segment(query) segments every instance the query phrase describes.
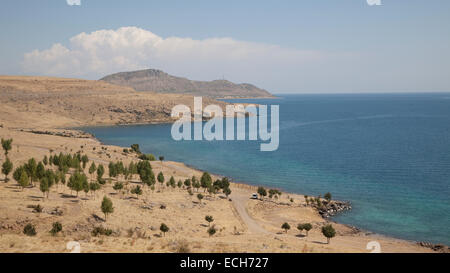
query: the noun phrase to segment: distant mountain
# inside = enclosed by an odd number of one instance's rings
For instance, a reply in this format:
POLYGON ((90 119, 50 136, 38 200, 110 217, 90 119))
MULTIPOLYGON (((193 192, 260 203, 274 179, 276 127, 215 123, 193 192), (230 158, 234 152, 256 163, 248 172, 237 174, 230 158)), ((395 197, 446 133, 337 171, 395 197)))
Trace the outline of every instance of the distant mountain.
POLYGON ((137 71, 118 73, 106 76, 100 80, 117 85, 132 87, 137 91, 150 91, 164 93, 177 93, 216 98, 250 98, 273 97, 268 91, 259 88, 253 85, 245 83, 241 84, 236 84, 226 80, 202 81, 194 81, 184 78, 170 75, 160 70, 150 69, 137 71))

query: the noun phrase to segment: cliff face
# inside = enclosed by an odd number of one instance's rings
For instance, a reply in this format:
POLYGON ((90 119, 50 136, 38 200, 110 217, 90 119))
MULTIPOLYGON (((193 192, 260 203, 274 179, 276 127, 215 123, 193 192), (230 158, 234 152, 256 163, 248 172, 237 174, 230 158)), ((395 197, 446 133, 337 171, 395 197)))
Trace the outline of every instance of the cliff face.
POLYGON ((131 87, 138 91, 150 91, 162 93, 175 93, 216 98, 250 98, 273 97, 268 91, 259 88, 253 85, 244 83, 242 84, 236 84, 226 80, 204 81, 193 81, 188 79, 170 75, 160 70, 150 69, 131 72, 123 72, 110 75, 103 78, 100 80, 110 83, 118 85, 131 87))

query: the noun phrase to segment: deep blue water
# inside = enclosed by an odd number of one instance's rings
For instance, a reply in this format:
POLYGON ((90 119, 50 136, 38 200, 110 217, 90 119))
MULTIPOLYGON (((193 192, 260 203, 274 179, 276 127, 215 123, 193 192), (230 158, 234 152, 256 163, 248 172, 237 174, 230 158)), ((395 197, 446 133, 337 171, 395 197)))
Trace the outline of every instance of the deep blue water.
POLYGON ((316 196, 330 191, 335 199, 352 201, 354 210, 336 217, 335 220, 378 233, 413 240, 450 244, 450 94, 365 94, 361 95, 286 95, 279 99, 255 100, 243 100, 249 102, 280 105, 280 145, 278 150, 273 152, 260 152, 260 141, 173 141, 170 134, 171 124, 83 128, 105 143, 126 146, 136 143, 140 144, 142 151, 164 156, 169 160, 181 161, 203 170, 232 177, 236 181, 279 188, 288 191, 316 196))

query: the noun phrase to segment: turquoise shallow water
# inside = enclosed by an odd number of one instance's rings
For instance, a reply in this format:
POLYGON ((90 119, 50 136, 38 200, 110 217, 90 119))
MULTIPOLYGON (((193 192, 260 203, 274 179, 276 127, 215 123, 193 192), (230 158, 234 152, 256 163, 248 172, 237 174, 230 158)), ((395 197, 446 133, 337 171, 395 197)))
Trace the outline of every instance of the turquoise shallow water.
POLYGON ((83 129, 93 134, 104 143, 124 146, 139 143, 142 151, 163 156, 169 160, 182 161, 189 165, 215 173, 229 176, 237 181, 280 188, 287 191, 315 195, 331 192, 334 198, 353 202, 353 210, 335 217, 337 221, 382 234, 413 240, 450 244, 450 94, 365 94, 361 95, 287 95, 275 100, 244 100, 262 104, 276 104, 280 106, 280 145, 278 150, 273 152, 261 152, 257 141, 173 141, 170 134, 171 124, 134 126, 92 127, 83 129))

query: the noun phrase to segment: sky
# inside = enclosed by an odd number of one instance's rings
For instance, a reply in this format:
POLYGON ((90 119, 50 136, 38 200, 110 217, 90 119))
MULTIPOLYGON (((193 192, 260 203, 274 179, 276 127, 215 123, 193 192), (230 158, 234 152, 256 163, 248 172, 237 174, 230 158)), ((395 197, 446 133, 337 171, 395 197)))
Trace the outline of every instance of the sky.
POLYGON ((112 73, 151 68, 160 69, 170 74, 197 80, 225 79, 239 83, 252 83, 273 93, 307 93, 450 92, 450 0, 343 0, 241 1, 188 0, 172 1, 131 0, 127 1, 111 0, 2 0, 0 11, 0 75, 35 75, 97 79, 112 73), (381 1, 381 5, 371 5, 367 3, 381 1))

